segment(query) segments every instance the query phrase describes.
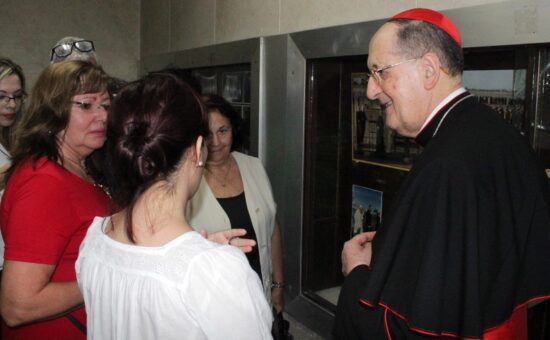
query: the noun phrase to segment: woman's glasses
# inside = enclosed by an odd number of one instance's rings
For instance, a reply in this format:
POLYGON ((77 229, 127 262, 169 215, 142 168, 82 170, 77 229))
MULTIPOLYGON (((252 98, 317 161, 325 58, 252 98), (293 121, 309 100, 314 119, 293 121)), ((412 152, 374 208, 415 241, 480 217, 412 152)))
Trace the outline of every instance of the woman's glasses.
POLYGON ((23 102, 26 96, 26 95, 22 93, 23 94, 18 94, 11 96, 4 94, 0 94, 0 104, 7 105, 9 104, 10 100, 13 100, 15 104, 19 105, 20 104, 23 102))
POLYGON ((76 101, 72 101, 72 104, 76 105, 78 107, 83 111, 87 113, 90 113, 94 111, 94 110, 98 110, 103 109, 104 111, 108 111, 110 107, 110 104, 106 103, 99 104, 84 102, 76 101))
POLYGON ((74 48, 81 52, 90 52, 95 50, 93 42, 90 40, 82 40, 69 43, 65 43, 55 46, 52 50, 51 59, 49 60, 54 60, 54 55, 60 58, 66 57, 72 53, 74 48))

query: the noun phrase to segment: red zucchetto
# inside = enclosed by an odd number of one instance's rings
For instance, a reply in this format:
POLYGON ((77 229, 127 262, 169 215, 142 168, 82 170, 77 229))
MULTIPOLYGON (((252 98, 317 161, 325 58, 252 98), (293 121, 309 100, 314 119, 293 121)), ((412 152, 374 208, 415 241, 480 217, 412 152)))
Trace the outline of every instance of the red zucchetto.
POLYGON ((458 29, 455 25, 450 19, 439 12, 430 9, 422 8, 415 8, 413 9, 407 10, 399 13, 390 18, 389 21, 397 19, 403 19, 418 20, 430 23, 438 27, 444 31, 462 48, 462 43, 460 33, 458 29))

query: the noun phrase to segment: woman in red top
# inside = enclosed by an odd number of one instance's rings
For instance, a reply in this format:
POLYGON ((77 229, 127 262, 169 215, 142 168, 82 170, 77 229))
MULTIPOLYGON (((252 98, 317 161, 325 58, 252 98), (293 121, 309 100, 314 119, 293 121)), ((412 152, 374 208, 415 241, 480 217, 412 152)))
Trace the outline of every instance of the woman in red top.
MULTIPOLYGON (((110 103, 107 87, 110 79, 100 67, 83 61, 69 61, 52 64, 42 72, 32 91, 28 111, 24 114, 16 131, 16 138, 12 156, 12 165, 7 173, 6 188, 0 208, 0 223, 5 242, 5 261, 0 291, 0 311, 5 322, 2 326, 3 339, 85 339, 86 317, 82 297, 76 281, 75 265, 80 245, 94 217, 112 215, 109 198, 94 182, 87 171, 86 160, 102 147, 106 139, 105 124, 110 103)), ((235 237, 245 236, 246 230, 234 229, 208 235, 209 240, 224 244, 235 237)), ((231 244, 247 252, 256 244, 253 240, 236 239, 231 244)), ((100 161, 97 166, 104 168, 100 161)))
POLYGON ((29 107, 17 128, 11 166, 7 174, 6 187, 0 210, 0 222, 6 245, 5 252, 5 262, 0 292, 0 306, 3 319, 2 334, 5 339, 86 339, 82 327, 86 324, 82 298, 77 285, 74 265, 78 255, 79 246, 93 217, 109 215, 109 197, 91 180, 85 165, 86 158, 105 143, 105 124, 110 101, 107 89, 109 78, 100 67, 80 61, 51 64, 43 71, 32 90, 29 107))

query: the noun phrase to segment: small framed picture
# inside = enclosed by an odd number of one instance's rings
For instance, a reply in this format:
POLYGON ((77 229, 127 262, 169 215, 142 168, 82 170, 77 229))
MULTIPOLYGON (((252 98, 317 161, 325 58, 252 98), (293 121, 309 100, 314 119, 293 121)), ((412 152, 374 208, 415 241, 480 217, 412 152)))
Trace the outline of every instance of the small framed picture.
POLYGON ((217 78, 216 73, 211 71, 205 70, 204 71, 194 70, 193 75, 197 80, 200 84, 202 88, 202 93, 207 94, 212 94, 218 92, 217 82, 217 78))
POLYGON ((357 185, 352 185, 352 216, 350 238, 362 232, 371 231, 376 231, 382 222, 382 200, 383 192, 366 187, 357 185))
POLYGON ((222 94, 225 99, 233 103, 238 102, 243 102, 243 72, 228 72, 223 74, 222 79, 223 82, 222 87, 222 94))

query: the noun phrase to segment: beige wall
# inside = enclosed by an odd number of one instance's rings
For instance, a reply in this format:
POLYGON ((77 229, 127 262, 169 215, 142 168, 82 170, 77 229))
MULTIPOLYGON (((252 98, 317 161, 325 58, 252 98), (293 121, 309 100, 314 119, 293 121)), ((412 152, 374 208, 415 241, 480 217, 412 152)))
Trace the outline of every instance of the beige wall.
MULTIPOLYGON (((302 0, 0 0, 2 7, 2 38, 0 44, 0 55, 10 57, 22 66, 31 86, 43 67, 48 65, 50 49, 59 38, 69 35, 75 35, 93 40, 102 65, 112 75, 129 80, 137 78, 140 59, 149 56, 260 36, 267 36, 385 18, 401 10, 413 7, 428 7, 441 10, 502 2, 507 0, 302 0)), ((548 0, 508 0, 513 2, 534 3, 548 0)))
POLYGON ((68 35, 77 36, 93 40, 102 65, 109 74, 125 79, 136 79, 138 71, 140 38, 140 0, 0 0, 2 11, 1 15, 2 29, 0 44, 0 55, 9 57, 22 66, 29 84, 32 85, 40 72, 49 64, 51 46, 61 38, 68 35))
MULTIPOLYGON (((505 1, 505 0, 337 0, 142 0, 142 25, 141 58, 158 54, 206 46, 249 38, 287 33, 385 18, 399 11, 414 7, 427 7, 440 10, 467 7, 505 1)), ((519 1, 534 2, 530 0, 511 0, 519 1)))

